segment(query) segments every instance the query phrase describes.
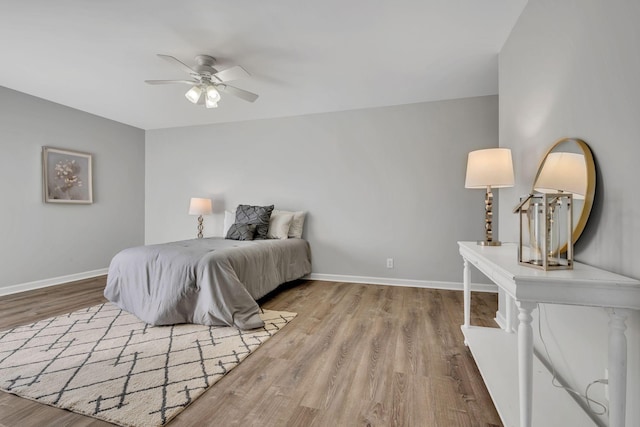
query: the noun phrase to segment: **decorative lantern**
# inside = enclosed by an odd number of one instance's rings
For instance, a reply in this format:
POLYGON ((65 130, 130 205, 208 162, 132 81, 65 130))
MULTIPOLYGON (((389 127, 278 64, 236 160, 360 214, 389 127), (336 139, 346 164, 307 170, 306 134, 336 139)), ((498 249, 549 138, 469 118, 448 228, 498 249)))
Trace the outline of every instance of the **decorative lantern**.
POLYGON ((573 245, 572 241, 573 219, 573 193, 535 193, 522 198, 520 204, 514 209, 514 213, 519 213, 520 224, 518 258, 520 264, 545 270, 573 269, 573 245))

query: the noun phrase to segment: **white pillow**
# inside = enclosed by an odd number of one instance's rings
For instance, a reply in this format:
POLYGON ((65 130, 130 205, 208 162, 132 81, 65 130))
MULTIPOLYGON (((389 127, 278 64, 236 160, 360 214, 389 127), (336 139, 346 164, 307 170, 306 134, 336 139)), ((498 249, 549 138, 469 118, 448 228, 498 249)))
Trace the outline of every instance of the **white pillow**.
POLYGON ((223 229, 223 237, 226 237, 227 233, 230 228, 235 222, 235 212, 225 210, 224 222, 223 229))
POLYGON ((267 233, 267 238, 272 239, 287 239, 291 223, 294 217, 293 213, 284 212, 280 212, 276 213, 275 210, 270 216, 268 232, 267 233))
POLYGON ((302 238, 303 228, 304 223, 306 215, 306 212, 302 211, 291 212, 287 211, 274 210, 271 215, 278 213, 288 213, 293 214, 293 219, 290 226, 288 233, 288 237, 295 238, 302 238))

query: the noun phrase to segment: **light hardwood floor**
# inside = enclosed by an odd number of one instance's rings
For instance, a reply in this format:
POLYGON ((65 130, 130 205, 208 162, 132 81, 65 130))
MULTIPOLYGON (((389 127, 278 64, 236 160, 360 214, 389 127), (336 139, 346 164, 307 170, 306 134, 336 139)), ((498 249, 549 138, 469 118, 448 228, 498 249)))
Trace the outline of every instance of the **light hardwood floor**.
MULTIPOLYGON (((170 423, 170 427, 189 426, 497 426, 501 423, 471 355, 464 345, 459 326, 462 322, 462 292, 316 281, 298 281, 259 301, 264 308, 297 312, 297 318, 206 392, 170 423)), ((103 293, 105 277, 93 279, 0 298, 0 330, 104 302, 103 293)), ((0 392, 0 426, 107 426, 111 424, 0 392)), ((492 319, 498 306, 496 294, 474 294, 471 319, 475 325, 495 326, 492 319)))

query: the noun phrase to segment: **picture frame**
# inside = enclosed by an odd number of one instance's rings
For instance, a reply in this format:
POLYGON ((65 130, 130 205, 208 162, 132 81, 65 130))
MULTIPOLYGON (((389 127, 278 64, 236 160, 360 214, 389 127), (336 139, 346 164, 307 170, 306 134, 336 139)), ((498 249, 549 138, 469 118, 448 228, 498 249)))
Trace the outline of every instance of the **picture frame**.
POLYGON ((92 155, 87 153, 44 146, 42 150, 43 180, 44 203, 81 204, 93 204, 92 179, 92 155))

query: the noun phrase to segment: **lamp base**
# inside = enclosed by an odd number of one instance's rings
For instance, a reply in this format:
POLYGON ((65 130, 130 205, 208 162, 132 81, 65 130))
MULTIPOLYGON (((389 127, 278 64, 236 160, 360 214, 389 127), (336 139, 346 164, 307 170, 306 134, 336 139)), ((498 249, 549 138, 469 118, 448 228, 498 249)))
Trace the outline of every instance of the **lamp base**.
POLYGON ((477 241, 477 244, 483 246, 501 246, 501 242, 499 241, 490 241, 487 240, 483 241, 477 241))
POLYGON ((203 219, 202 215, 199 215, 197 221, 198 219, 198 225, 197 230, 198 228, 197 238, 199 239, 203 238, 203 219))

